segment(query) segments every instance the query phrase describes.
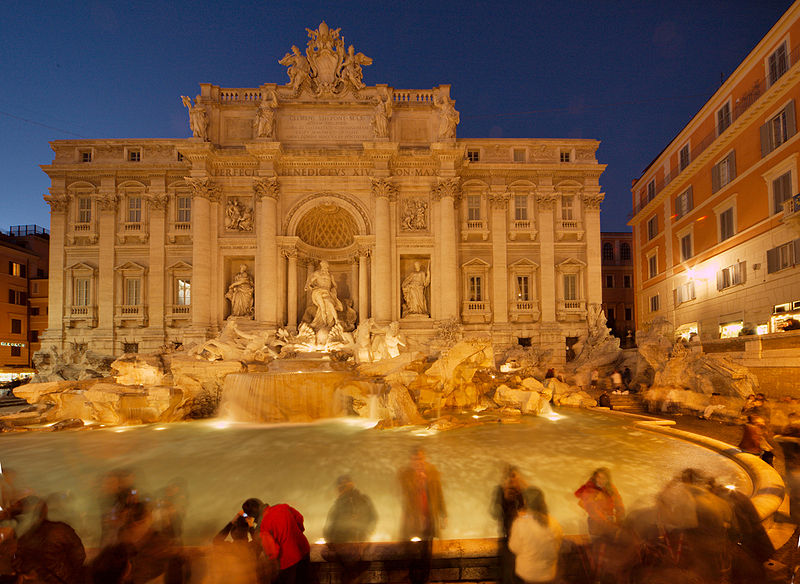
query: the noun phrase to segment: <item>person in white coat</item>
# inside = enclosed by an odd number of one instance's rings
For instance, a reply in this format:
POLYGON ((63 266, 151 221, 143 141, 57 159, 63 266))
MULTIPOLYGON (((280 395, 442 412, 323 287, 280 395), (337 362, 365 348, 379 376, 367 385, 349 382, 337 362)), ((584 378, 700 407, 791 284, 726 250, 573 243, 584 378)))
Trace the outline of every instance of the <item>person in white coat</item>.
POLYGON ((525 508, 521 509, 511 527, 508 543, 509 550, 516 556, 515 573, 524 583, 544 583, 556 581, 559 553, 563 536, 562 529, 556 520, 548 514, 543 492, 538 487, 529 487, 524 491, 525 508))

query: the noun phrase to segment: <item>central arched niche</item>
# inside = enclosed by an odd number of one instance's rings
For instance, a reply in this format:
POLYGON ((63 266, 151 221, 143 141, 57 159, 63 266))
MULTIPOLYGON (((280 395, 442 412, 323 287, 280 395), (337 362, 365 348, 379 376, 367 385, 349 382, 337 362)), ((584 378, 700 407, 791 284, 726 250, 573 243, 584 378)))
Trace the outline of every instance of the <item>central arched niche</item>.
POLYGON ((298 238, 311 247, 325 249, 340 249, 349 247, 354 243, 355 237, 359 232, 359 227, 351 214, 337 204, 330 202, 320 202, 304 214, 298 222, 295 233, 298 238))

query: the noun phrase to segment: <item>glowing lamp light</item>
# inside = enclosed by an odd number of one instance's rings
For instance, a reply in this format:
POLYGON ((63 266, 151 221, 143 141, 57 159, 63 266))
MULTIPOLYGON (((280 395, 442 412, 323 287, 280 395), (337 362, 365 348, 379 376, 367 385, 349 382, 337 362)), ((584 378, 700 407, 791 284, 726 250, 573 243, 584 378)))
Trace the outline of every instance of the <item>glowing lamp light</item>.
POLYGON ((326 544, 326 541, 324 537, 318 539, 313 543, 317 544, 322 545, 326 544))
POLYGON ((159 431, 168 429, 166 427, 162 426, 154 428, 154 430, 159 431))
POLYGON ((736 490, 736 486, 732 484, 727 484, 729 485, 725 485, 725 488, 731 491, 732 491, 736 490))
POLYGON ((411 542, 419 542, 422 540, 419 537, 415 536, 410 539, 411 542))
POLYGON ((475 414, 471 416, 473 417, 471 418, 475 419, 479 419, 480 416, 476 414, 475 414))

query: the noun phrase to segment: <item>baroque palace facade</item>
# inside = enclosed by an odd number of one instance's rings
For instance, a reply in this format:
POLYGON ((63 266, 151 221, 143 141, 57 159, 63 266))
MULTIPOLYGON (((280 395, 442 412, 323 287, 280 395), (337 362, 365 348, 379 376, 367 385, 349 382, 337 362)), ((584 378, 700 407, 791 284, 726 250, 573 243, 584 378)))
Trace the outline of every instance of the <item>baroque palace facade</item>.
POLYGON ((468 333, 491 336, 499 346, 534 344, 553 349, 555 362, 564 360, 565 344, 585 333, 587 313, 601 304, 599 178, 605 167, 596 161, 597 140, 455 139, 459 116, 446 84, 428 91, 363 85, 362 70, 372 59, 345 47, 339 32, 322 23, 310 36, 305 53, 294 47, 280 62, 288 67, 289 82, 236 90, 203 83, 195 102, 185 97, 193 137, 185 139, 102 140, 61 140, 53 142, 54 161, 43 168, 50 178, 51 231, 49 328, 43 336, 44 346, 78 343, 109 354, 153 350, 166 343, 201 341, 218 332, 232 314, 244 328, 293 329, 315 317, 311 291, 324 260, 334 280, 340 318, 347 328, 370 317, 378 326, 397 321, 410 342, 431 339, 440 323, 456 319, 468 333))

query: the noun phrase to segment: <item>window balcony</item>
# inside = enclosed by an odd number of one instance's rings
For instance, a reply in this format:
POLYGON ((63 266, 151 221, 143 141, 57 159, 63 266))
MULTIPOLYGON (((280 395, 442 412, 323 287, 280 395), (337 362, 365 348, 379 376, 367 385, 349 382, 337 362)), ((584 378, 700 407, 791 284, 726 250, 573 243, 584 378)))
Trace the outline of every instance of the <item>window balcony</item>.
POLYGON ((539 302, 536 300, 511 300, 509 307, 509 314, 511 322, 534 322, 539 320, 540 314, 539 302))
POLYGON ((564 321, 578 321, 583 320, 587 317, 586 301, 582 300, 560 300, 557 302, 556 313, 557 319, 564 321))
POLYGON ((561 240, 570 239, 579 241, 583 239, 585 234, 582 223, 578 220, 559 220, 557 222, 555 232, 557 240, 561 240))
POLYGON ((787 200, 783 203, 783 212, 782 221, 793 229, 796 234, 800 235, 800 194, 796 194, 791 198, 787 200))
POLYGON ((73 305, 66 307, 64 319, 66 328, 86 327, 93 328, 97 326, 97 308, 94 306, 73 305))
POLYGON ((78 223, 72 223, 71 228, 68 232, 68 240, 70 245, 74 245, 77 243, 84 243, 95 244, 99 238, 92 222, 80 222, 78 223))
POLYGON ((119 243, 126 243, 130 241, 141 243, 144 243, 148 240, 147 225, 143 222, 126 222, 121 225, 121 230, 118 232, 117 237, 119 243))
POLYGON ((190 240, 192 231, 191 230, 191 222, 173 222, 171 225, 167 236, 169 243, 176 243, 179 238, 186 241, 190 240))
POLYGON ((509 239, 513 241, 521 237, 525 237, 533 240, 536 238, 537 232, 534 221, 529 219, 523 220, 512 220, 510 225, 509 234, 509 239))
POLYGON ((462 321, 465 323, 487 323, 491 321, 491 317, 492 315, 490 302, 485 301, 466 300, 462 302, 462 321))
POLYGON ((191 305, 167 305, 166 316, 167 325, 172 327, 179 326, 182 324, 188 324, 191 318, 191 305))
POLYGON ((486 221, 481 219, 469 220, 463 222, 462 227, 462 240, 467 241, 472 236, 477 236, 484 241, 488 240, 489 232, 487 228, 486 221))
POLYGON ((117 305, 115 308, 115 313, 114 318, 116 326, 138 326, 142 327, 147 326, 147 313, 145 305, 117 305))

